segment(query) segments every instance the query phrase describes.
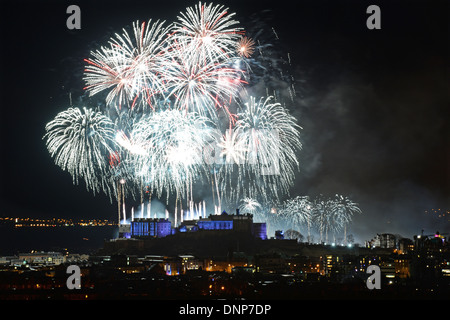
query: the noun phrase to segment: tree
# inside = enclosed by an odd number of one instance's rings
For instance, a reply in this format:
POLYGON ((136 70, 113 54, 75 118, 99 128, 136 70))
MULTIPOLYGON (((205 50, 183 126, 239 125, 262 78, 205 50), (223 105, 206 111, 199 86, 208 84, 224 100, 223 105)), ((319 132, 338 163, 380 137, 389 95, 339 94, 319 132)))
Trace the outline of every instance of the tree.
POLYGON ((289 229, 285 231, 284 235, 286 239, 290 239, 292 240, 296 239, 298 243, 299 242, 303 242, 304 237, 299 231, 291 229, 289 229))

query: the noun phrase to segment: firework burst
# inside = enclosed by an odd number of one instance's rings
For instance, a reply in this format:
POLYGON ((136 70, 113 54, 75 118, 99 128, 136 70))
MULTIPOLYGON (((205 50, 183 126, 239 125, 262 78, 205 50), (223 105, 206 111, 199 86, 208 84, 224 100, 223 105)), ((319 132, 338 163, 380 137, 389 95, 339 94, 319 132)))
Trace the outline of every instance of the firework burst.
POLYGON ((238 55, 245 58, 248 58, 254 53, 255 43, 252 39, 246 37, 242 37, 238 42, 236 46, 236 50, 238 55))
POLYGON ((109 166, 107 159, 108 154, 113 151, 115 130, 114 125, 111 120, 102 114, 86 108, 81 109, 77 108, 71 108, 58 114, 55 119, 49 122, 45 128, 47 132, 44 136, 48 150, 57 165, 66 170, 72 175, 74 183, 78 184, 80 178, 84 179, 87 189, 96 192, 100 191, 106 187, 104 177, 108 174, 109 166))
POLYGON ((209 61, 222 61, 227 60, 234 55, 234 47, 242 32, 242 28, 238 27, 238 21, 232 19, 236 13, 228 13, 228 9, 221 5, 214 5, 211 3, 208 5, 200 3, 192 7, 187 8, 185 13, 181 13, 178 17, 178 22, 174 23, 174 33, 175 41, 187 44, 186 53, 187 58, 195 56, 203 63, 209 61))
MULTIPOLYGON (((296 124, 296 119, 290 115, 286 109, 282 107, 280 103, 272 102, 273 97, 262 98, 257 102, 254 97, 250 97, 250 102, 245 104, 244 112, 238 114, 238 120, 235 126, 242 132, 239 138, 243 140, 247 150, 245 171, 253 183, 247 187, 255 193, 265 194, 265 191, 271 191, 271 196, 278 198, 279 192, 287 193, 289 188, 292 184, 298 164, 296 152, 301 149, 301 145, 299 131, 300 127, 296 124), (256 185, 261 182, 263 185, 256 185)), ((269 200, 266 195, 265 200, 269 200)))
POLYGON ((198 58, 194 57, 189 58, 186 53, 186 46, 182 44, 174 47, 171 54, 171 61, 167 64, 166 75, 167 98, 174 98, 174 107, 187 112, 195 112, 213 119, 217 118, 219 108, 225 111, 228 116, 233 117, 227 107, 237 96, 239 91, 245 82, 242 78, 243 71, 229 66, 229 64, 217 62, 213 60, 209 60, 205 63, 201 63, 198 58))
POLYGON ((250 198, 245 198, 241 200, 241 204, 240 209, 241 210, 246 213, 256 214, 257 210, 261 209, 261 204, 254 199, 250 198))
POLYGON ((204 166, 203 157, 203 151, 212 133, 210 120, 192 113, 185 114, 177 110, 168 110, 155 113, 148 117, 144 117, 136 123, 131 134, 131 138, 136 144, 141 146, 147 153, 137 158, 135 163, 136 173, 155 188, 160 196, 163 190, 169 192, 174 191, 179 195, 184 193, 193 180, 201 178, 204 166))
POLYGON ((155 21, 153 24, 151 20, 147 23, 133 22, 133 37, 124 28, 122 35, 117 34, 112 38, 108 47, 101 47, 100 51, 91 52, 92 58, 85 60, 88 64, 85 70, 84 79, 87 85, 85 89, 92 95, 109 89, 106 99, 107 105, 116 105, 121 109, 124 104, 132 109, 137 105, 154 107, 157 94, 163 94, 163 89, 165 57, 164 51, 166 47, 165 42, 167 38, 168 28, 164 27, 164 22, 155 21))
POLYGON ((311 233, 311 227, 313 216, 313 205, 308 196, 298 196, 291 199, 286 200, 283 204, 280 210, 280 215, 287 221, 289 226, 299 231, 301 227, 306 225, 308 230, 308 239, 310 239, 311 233))
POLYGON ((245 154, 247 150, 243 139, 241 139, 240 134, 239 128, 232 129, 227 129, 225 134, 221 138, 217 146, 221 149, 220 157, 225 156, 225 162, 228 164, 242 164, 245 159, 245 154))

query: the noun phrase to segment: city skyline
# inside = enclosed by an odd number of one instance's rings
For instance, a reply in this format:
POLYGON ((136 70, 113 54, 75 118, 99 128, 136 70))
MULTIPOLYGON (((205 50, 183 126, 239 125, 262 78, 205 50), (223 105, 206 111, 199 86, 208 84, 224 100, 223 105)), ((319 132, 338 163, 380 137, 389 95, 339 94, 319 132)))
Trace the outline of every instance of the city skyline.
MULTIPOLYGON (((301 127, 302 149, 299 153, 300 170, 290 191, 291 197, 342 194, 350 196, 360 207, 363 213, 354 216, 349 231, 361 242, 383 232, 399 234, 408 238, 424 229, 427 233, 448 231, 449 221, 424 213, 435 208, 449 211, 448 139, 446 135, 448 123, 444 117, 447 99, 445 75, 446 63, 445 14, 432 5, 417 1, 407 5, 401 1, 393 3, 381 1, 382 30, 368 30, 366 26, 366 4, 354 1, 345 4, 328 1, 290 3, 222 1, 213 1, 227 6, 246 27, 257 22, 274 33, 270 35, 276 45, 277 54, 290 61, 290 68, 295 80, 296 97, 289 106, 301 127)), ((58 217, 77 219, 103 219, 114 220, 117 216, 117 205, 102 194, 95 196, 87 192, 83 184, 73 185, 71 176, 55 166, 45 147, 43 137, 45 124, 69 106, 69 98, 80 107, 86 102, 82 78, 84 59, 113 33, 137 20, 160 19, 172 20, 188 5, 195 5, 197 1, 158 4, 130 3, 126 11, 120 3, 109 4, 80 2, 82 21, 80 30, 67 30, 66 25, 66 4, 19 2, 23 7, 14 5, 10 15, 2 22, 2 28, 7 29, 15 21, 22 21, 14 29, 1 37, 16 50, 2 51, 3 70, 1 96, 5 109, 1 120, 2 140, 2 216, 58 217)), ((222 208, 233 212, 237 208, 222 208)))
POLYGON ((10 300, 35 299, 58 300, 163 299, 180 302, 200 299, 204 304, 218 298, 228 300, 261 298, 273 304, 272 300, 313 299, 419 299, 448 299, 450 274, 449 245, 448 238, 438 234, 417 236, 412 239, 397 239, 388 234, 379 235, 372 243, 364 246, 342 246, 302 243, 292 240, 260 238, 259 232, 255 233, 248 216, 213 215, 199 231, 178 231, 170 236, 164 233, 164 228, 154 227, 162 232, 158 235, 141 233, 145 228, 138 227, 142 222, 165 223, 164 219, 139 219, 136 223, 138 228, 131 232, 137 232, 135 239, 113 239, 105 242, 102 249, 90 254, 72 252, 66 249, 59 251, 35 251, 0 257, 0 298, 10 300), (79 291, 70 286, 68 274, 71 267, 79 269, 79 291), (223 221, 236 222, 231 229, 223 225, 223 221), (368 276, 374 268, 378 274, 377 279, 368 276), (217 223, 211 230, 211 222, 217 223))

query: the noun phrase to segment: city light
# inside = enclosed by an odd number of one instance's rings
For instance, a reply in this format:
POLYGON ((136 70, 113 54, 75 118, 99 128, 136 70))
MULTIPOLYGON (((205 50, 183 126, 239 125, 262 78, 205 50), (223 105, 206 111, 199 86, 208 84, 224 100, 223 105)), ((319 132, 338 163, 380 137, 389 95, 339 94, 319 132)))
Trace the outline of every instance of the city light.
POLYGON ((16 218, 8 217, 0 217, 0 223, 13 223, 15 228, 28 227, 71 227, 75 226, 88 227, 116 226, 117 222, 104 219, 84 219, 76 220, 72 219, 56 218, 47 219, 29 218, 30 217, 24 218, 14 217, 16 218))

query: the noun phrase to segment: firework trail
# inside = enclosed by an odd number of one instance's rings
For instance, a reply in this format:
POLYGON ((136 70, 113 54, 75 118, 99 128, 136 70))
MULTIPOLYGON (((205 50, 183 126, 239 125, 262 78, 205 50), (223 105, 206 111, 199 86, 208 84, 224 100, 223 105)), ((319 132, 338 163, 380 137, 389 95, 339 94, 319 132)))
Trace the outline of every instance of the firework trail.
POLYGON ((287 225, 286 221, 286 217, 277 209, 281 205, 268 202, 260 202, 256 199, 247 197, 241 200, 239 205, 239 209, 241 213, 249 213, 253 215, 253 222, 265 222, 267 229, 268 233, 273 233, 277 230, 283 229, 287 225))
POLYGON ((293 178, 298 165, 296 153, 302 148, 298 129, 300 128, 293 117, 289 115, 288 111, 278 103, 272 101, 273 97, 261 98, 257 103, 255 98, 251 97, 250 102, 245 104, 244 111, 238 114, 238 120, 235 127, 227 130, 225 134, 218 140, 216 145, 220 152, 218 172, 218 182, 220 186, 222 197, 226 198, 231 202, 237 202, 242 197, 257 198, 263 201, 276 200, 281 195, 287 193, 293 182, 293 178), (221 157, 225 156, 225 160, 221 157))
MULTIPOLYGON (((348 197, 336 194, 334 197, 327 197, 320 195, 314 198, 314 200, 310 200, 309 196, 298 196, 286 200, 280 204, 276 204, 272 210, 272 218, 277 217, 276 221, 277 228, 299 231, 306 225, 308 229, 308 242, 312 242, 312 227, 316 227, 319 234, 319 241, 328 243, 328 233, 332 233, 335 239, 338 232, 344 229, 344 245, 347 240, 346 229, 351 220, 353 214, 362 212, 358 205, 348 197)), ((270 215, 265 220, 270 221, 270 215)))
POLYGON ((321 244, 323 241, 323 235, 325 231, 325 242, 328 242, 328 232, 330 228, 332 220, 332 215, 335 211, 335 202, 328 198, 326 198, 322 195, 316 197, 313 202, 314 206, 314 211, 313 211, 315 222, 319 230, 320 238, 319 240, 321 244))
POLYGON ((322 243, 323 237, 323 232, 325 232, 325 242, 328 242, 328 232, 330 231, 336 233, 344 228, 344 241, 346 241, 346 226, 350 223, 353 214, 362 212, 358 205, 346 196, 338 195, 334 195, 336 196, 327 198, 320 194, 313 202, 314 217, 320 232, 320 240, 322 243))
POLYGON ((123 131, 120 130, 116 132, 115 138, 116 142, 122 147, 132 154, 137 155, 144 155, 147 153, 146 146, 141 146, 131 141, 123 131))
MULTIPOLYGON (((245 87, 244 93, 249 92, 249 95, 272 95, 278 100, 288 99, 294 103, 299 91, 295 84, 303 79, 296 79, 292 73, 292 58, 290 54, 286 54, 286 48, 270 23, 271 17, 267 15, 269 11, 262 11, 253 14, 246 18, 245 24, 246 26, 245 35, 250 43, 253 42, 251 48, 253 52, 247 57, 237 54, 240 59, 236 60, 236 65, 242 68, 246 71, 246 79, 250 85, 245 87), (266 93, 261 92, 264 88, 266 93)), ((240 50, 241 46, 237 46, 235 50, 240 50)), ((296 70, 296 74, 299 74, 300 70, 296 70)), ((245 41, 243 36, 240 41, 245 41)))
MULTIPOLYGON (((255 42, 250 38, 242 36, 236 44, 235 47, 235 57, 231 58, 232 64, 233 67, 242 71, 242 77, 247 85, 252 77, 253 72, 252 67, 253 62, 255 61, 252 57, 255 51, 255 42)), ((245 86, 240 92, 241 98, 250 96, 249 95, 245 86)))
POLYGON ((354 213, 360 213, 362 212, 358 204, 354 202, 346 196, 336 194, 335 198, 336 204, 336 219, 338 222, 338 224, 344 227, 344 245, 347 241, 347 225, 352 221, 352 217, 354 213))

